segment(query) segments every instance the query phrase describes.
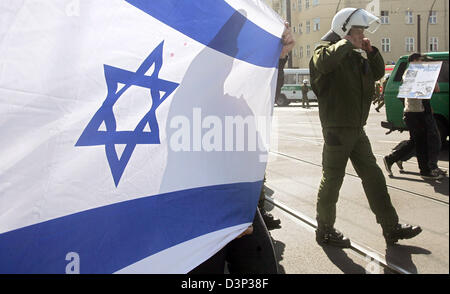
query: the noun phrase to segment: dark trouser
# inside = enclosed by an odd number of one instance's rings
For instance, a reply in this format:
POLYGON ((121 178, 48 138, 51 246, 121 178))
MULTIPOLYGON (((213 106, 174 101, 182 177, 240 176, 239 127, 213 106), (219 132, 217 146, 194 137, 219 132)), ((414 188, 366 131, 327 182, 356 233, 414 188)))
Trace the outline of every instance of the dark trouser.
POLYGON ((439 130, 432 114, 421 112, 419 113, 405 113, 404 119, 407 126, 408 126, 410 134, 410 139, 389 155, 386 157, 391 164, 398 161, 405 161, 412 157, 415 152, 416 145, 418 145, 419 150, 417 153, 419 168, 423 174, 438 167, 438 159, 441 148, 441 140, 439 130))
POLYGON ((376 216, 377 222, 383 227, 391 227, 398 223, 398 216, 392 204, 388 193, 384 176, 381 170, 377 164, 370 145, 369 139, 362 128, 324 128, 323 131, 325 142, 322 155, 323 175, 318 193, 317 208, 317 221, 320 223, 334 226, 336 215, 336 204, 338 200, 339 193, 345 174, 346 165, 349 158, 362 181, 363 187, 371 209, 376 216))
POLYGON ((377 109, 379 110, 380 109, 384 106, 385 103, 383 99, 382 102, 381 100, 376 108, 377 109))
POLYGON ((213 256, 188 273, 191 274, 224 274, 225 264, 227 261, 230 274, 278 274, 278 265, 272 241, 270 235, 257 208, 253 224, 253 233, 232 241, 213 256))
POLYGON ((442 144, 441 138, 437 124, 434 117, 432 113, 425 113, 425 121, 427 133, 427 139, 428 165, 431 170, 438 168, 438 160, 442 144))
POLYGON ((409 130, 411 139, 414 143, 416 147, 416 154, 420 171, 422 173, 427 173, 431 170, 437 168, 438 157, 441 147, 441 141, 438 129, 436 123, 432 114, 421 112, 405 112, 404 119, 409 130))
POLYGON ((410 159, 415 153, 416 144, 414 138, 413 138, 410 133, 410 139, 405 141, 401 141, 401 146, 396 146, 399 147, 395 149, 392 153, 387 156, 387 160, 392 164, 398 161, 406 161, 410 159))

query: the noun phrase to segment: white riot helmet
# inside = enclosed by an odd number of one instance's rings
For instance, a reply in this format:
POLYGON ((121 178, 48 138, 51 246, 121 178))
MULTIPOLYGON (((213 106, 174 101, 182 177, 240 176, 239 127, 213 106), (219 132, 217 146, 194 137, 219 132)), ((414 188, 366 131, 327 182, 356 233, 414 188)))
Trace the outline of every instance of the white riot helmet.
POLYGON ((373 33, 378 29, 381 24, 380 19, 363 9, 351 8, 344 8, 337 13, 334 17, 332 21, 332 27, 330 31, 325 35, 322 38, 323 41, 329 41, 336 42, 343 38, 346 34, 347 35, 352 27, 359 27, 363 28, 371 33, 373 33))
POLYGON ((307 78, 306 80, 305 78, 303 81, 304 84, 307 84, 308 82, 307 78))

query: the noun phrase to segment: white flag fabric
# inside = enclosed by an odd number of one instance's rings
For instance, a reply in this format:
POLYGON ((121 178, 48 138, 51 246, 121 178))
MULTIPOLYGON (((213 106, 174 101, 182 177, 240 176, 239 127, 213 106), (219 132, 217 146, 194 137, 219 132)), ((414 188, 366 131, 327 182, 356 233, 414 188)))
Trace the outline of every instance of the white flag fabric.
POLYGON ((36 1, 2 0, 0 4, 0 163, 0 273, 187 273, 225 246, 252 223, 266 166, 267 148, 261 148, 270 127, 262 121, 270 121, 274 97, 283 23, 273 11, 258 0, 104 0, 36 1))

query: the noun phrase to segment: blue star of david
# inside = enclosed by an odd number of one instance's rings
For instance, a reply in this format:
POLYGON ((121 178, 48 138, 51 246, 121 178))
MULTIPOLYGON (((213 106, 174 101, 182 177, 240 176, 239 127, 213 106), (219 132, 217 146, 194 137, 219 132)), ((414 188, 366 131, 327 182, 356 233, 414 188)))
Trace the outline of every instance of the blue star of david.
POLYGON ((78 140, 75 146, 95 146, 104 145, 107 158, 116 187, 118 186, 119 182, 137 144, 160 144, 158 120, 156 118, 156 110, 172 93, 177 88, 179 84, 161 79, 158 76, 163 63, 162 57, 164 40, 154 50, 145 60, 141 65, 136 72, 132 72, 104 64, 104 71, 108 91, 106 99, 90 121, 78 140), (118 100, 131 86, 137 86, 149 89, 152 101, 152 106, 148 113, 141 120, 133 131, 116 131, 116 121, 113 111, 113 106, 118 100), (116 144, 125 144, 126 146, 120 158, 119 157, 116 150, 116 144), (155 67, 152 76, 144 75, 154 63, 155 67), (106 127, 106 131, 98 130, 104 121, 106 127), (151 132, 143 131, 148 123, 151 132), (118 92, 118 83, 125 84, 118 92), (161 98, 160 91, 165 93, 161 98))

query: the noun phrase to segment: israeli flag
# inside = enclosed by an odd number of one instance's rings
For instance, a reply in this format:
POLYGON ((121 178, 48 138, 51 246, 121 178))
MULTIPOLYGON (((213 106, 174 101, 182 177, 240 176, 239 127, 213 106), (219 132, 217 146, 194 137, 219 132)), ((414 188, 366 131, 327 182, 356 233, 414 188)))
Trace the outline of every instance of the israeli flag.
POLYGON ((259 0, 47 0, 37 1, 1 0, 0 8, 0 273, 187 273, 210 257, 245 230, 253 221, 266 165, 268 124, 272 111, 283 22, 274 12, 259 0))

